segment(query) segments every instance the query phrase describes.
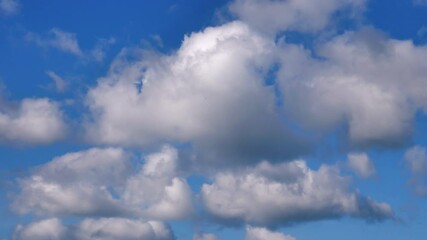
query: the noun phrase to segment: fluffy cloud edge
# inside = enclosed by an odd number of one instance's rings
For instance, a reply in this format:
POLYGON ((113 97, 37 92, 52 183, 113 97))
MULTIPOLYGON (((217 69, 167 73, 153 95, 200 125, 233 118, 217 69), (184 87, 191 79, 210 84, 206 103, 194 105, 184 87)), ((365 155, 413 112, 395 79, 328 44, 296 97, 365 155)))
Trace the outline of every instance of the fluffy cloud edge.
POLYGON ((203 184, 201 194, 202 204, 209 215, 218 223, 237 225, 247 224, 270 227, 285 226, 297 223, 317 220, 338 218, 348 216, 363 219, 369 222, 390 219, 394 219, 394 214, 390 206, 386 203, 377 202, 350 189, 349 184, 349 178, 341 176, 337 168, 323 165, 317 170, 310 169, 303 160, 274 165, 264 162, 253 168, 243 171, 218 173, 211 184, 203 184))
POLYGON ((135 240, 139 239, 154 240, 171 240, 175 238, 172 231, 168 226, 161 222, 153 221, 145 221, 122 218, 104 218, 94 219, 88 218, 84 219, 77 224, 68 226, 64 225, 60 219, 56 218, 51 218, 49 219, 41 220, 25 225, 18 225, 15 229, 13 236, 13 239, 18 240, 43 240, 47 239, 56 240, 87 240, 96 238, 100 240, 119 239, 135 240))
POLYGON ((67 135, 68 129, 66 122, 64 113, 62 112, 58 103, 46 98, 27 98, 18 103, 18 107, 15 109, 7 109, 0 113, 0 143, 6 144, 29 145, 48 144, 63 139, 67 135))

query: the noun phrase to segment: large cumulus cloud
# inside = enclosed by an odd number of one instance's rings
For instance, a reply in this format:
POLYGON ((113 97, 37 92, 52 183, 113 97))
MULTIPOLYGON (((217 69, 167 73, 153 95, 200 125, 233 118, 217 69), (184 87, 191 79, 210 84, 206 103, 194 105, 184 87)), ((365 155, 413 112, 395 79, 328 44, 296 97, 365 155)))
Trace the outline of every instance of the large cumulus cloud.
POLYGON ((171 55, 156 54, 141 50, 125 50, 112 65, 108 75, 98 80, 98 85, 90 90, 87 97, 87 103, 91 111, 91 121, 86 124, 88 138, 97 143, 131 146, 149 146, 165 142, 190 143, 198 160, 205 159, 219 163, 233 164, 242 161, 289 159, 310 149, 296 135, 301 132, 319 134, 332 132, 337 129, 346 129, 347 142, 356 147, 368 148, 372 145, 390 147, 400 146, 410 140, 416 111, 427 107, 424 91, 426 83, 426 46, 415 46, 412 42, 391 39, 375 29, 367 28, 339 35, 329 40, 321 42, 311 51, 300 45, 286 43, 286 37, 277 42, 242 22, 237 21, 216 27, 212 27, 186 37, 180 49, 171 55))
POLYGON ((237 21, 216 27, 210 27, 201 32, 192 34, 186 37, 177 52, 171 55, 154 56, 147 53, 131 57, 138 60, 132 62, 126 54, 118 58, 112 65, 108 75, 98 81, 98 85, 90 90, 87 100, 88 105, 92 112, 93 122, 87 125, 88 136, 97 143, 137 146, 146 146, 164 141, 175 142, 191 142, 197 152, 217 162, 228 158, 251 160, 263 157, 276 158, 285 158, 296 154, 300 148, 300 143, 281 121, 277 112, 274 87, 265 85, 265 78, 274 61, 275 43, 270 39, 265 37, 241 22, 237 21))

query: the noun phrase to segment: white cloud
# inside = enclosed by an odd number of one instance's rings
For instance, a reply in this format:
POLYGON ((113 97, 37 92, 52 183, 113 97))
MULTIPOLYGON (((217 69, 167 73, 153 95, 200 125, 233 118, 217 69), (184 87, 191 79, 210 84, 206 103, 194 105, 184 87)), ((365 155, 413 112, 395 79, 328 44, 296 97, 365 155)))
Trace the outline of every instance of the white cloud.
POLYGON ((53 218, 32 223, 25 226, 21 225, 17 226, 14 233, 14 240, 44 240, 48 239, 53 240, 109 240, 113 239, 132 240, 137 240, 141 239, 148 240, 173 240, 173 234, 168 226, 160 222, 152 221, 144 222, 144 221, 121 218, 108 218, 92 219, 88 218, 73 226, 64 226, 59 219, 53 218))
POLYGON ((389 39, 377 31, 369 28, 343 34, 321 44, 315 51, 323 59, 312 57, 312 53, 300 46, 281 42, 277 45, 271 39, 238 21, 214 28, 208 28, 201 32, 192 34, 186 38, 178 51, 168 56, 142 51, 125 49, 112 65, 107 76, 98 80, 98 85, 90 90, 87 96, 87 103, 92 113, 90 117, 93 121, 86 124, 87 136, 97 143, 130 146, 149 146, 165 142, 191 143, 194 148, 196 159, 206 159, 214 163, 236 164, 241 160, 247 162, 263 159, 288 159, 303 151, 303 145, 287 127, 287 122, 295 123, 308 132, 323 133, 342 127, 348 128, 348 139, 351 146, 364 147, 375 145, 391 147, 399 146, 408 140, 412 132, 414 114, 419 108, 427 109, 425 94, 427 69, 427 47, 415 46, 412 42, 389 39), (270 76, 269 71, 277 60, 280 64, 277 75, 270 76), (278 108, 276 100, 283 102, 284 115, 278 108), (273 86, 266 86, 265 81, 276 77, 273 86), (280 88, 280 94, 275 94, 274 87, 280 88))
POLYGON ((427 87, 427 48, 423 46, 415 46, 412 42, 389 39, 373 29, 363 29, 358 32, 349 32, 335 38, 318 48, 318 53, 322 59, 312 57, 310 52, 297 45, 282 44, 282 67, 279 74, 279 80, 284 98, 286 112, 304 126, 322 131, 326 131, 342 126, 348 126, 348 132, 351 143, 360 146, 369 146, 373 144, 378 144, 384 146, 395 146, 401 144, 407 140, 411 134, 414 115, 416 109, 427 109, 427 102, 424 91, 427 87))
POLYGON ((66 80, 65 80, 60 76, 54 72, 49 70, 45 73, 51 78, 54 83, 56 91, 61 93, 65 91, 68 85, 66 80))
POLYGON ((192 193, 185 179, 178 177, 175 169, 177 158, 176 150, 170 147, 165 147, 162 152, 146 156, 146 163, 139 172, 135 173, 129 161, 129 155, 119 148, 92 149, 68 154, 57 158, 35 170, 32 176, 19 180, 21 190, 13 202, 13 209, 21 214, 32 213, 50 216, 66 216, 70 215, 83 216, 135 216, 158 220, 182 219, 192 214, 192 193))
MULTIPOLYGON (((364 0, 328 0, 324 1, 302 0, 275 1, 271 0, 235 0, 229 9, 247 23, 237 21, 186 36, 181 47, 169 55, 125 48, 113 63, 107 76, 98 80, 98 84, 89 91, 86 99, 93 121, 85 125, 88 136, 95 144, 148 147, 166 142, 191 143, 194 150, 189 158, 199 161, 204 158, 213 162, 232 165, 241 160, 245 165, 261 159, 289 159, 297 153, 301 145, 285 124, 296 120, 298 127, 325 132, 345 126, 352 144, 367 146, 374 144, 393 146, 400 144, 410 135, 415 111, 422 108, 427 112, 427 100, 425 96, 427 69, 427 48, 410 42, 389 39, 372 30, 349 32, 322 43, 314 54, 300 46, 275 41, 259 31, 275 32, 289 30, 314 32, 326 28, 333 14, 346 8, 356 11, 363 8, 364 0), (268 87, 265 83, 278 60, 281 64, 277 79, 268 87), (283 111, 275 104, 278 100, 284 103, 283 111), (275 93, 277 84, 280 88, 280 94, 275 93)), ((125 151, 120 148, 93 149, 64 155, 33 170, 32 175, 19 181, 20 191, 12 206, 21 214, 36 214, 44 216, 114 216, 114 218, 86 219, 69 229, 55 218, 16 227, 16 239, 173 239, 173 234, 164 223, 121 218, 125 216, 162 221, 187 218, 193 213, 193 198, 188 182, 180 175, 178 150, 166 145, 160 152, 147 155, 139 170, 134 170, 125 151)), ((389 204, 377 202, 351 189, 349 178, 341 176, 337 168, 323 165, 317 170, 310 169, 303 160, 280 164, 261 163, 255 167, 218 173, 212 183, 204 184, 201 193, 203 205, 211 216, 223 223, 249 224, 273 227, 301 222, 350 216, 374 222, 394 217, 389 204)), ((62 115, 55 103, 45 99, 28 99, 23 101, 18 110, 0 114, 0 136, 6 142, 46 143, 61 138, 65 128, 62 115)), ((42 47, 51 47, 82 58, 104 59, 106 49, 115 39, 102 40, 90 51, 82 51, 75 34, 53 28, 46 36, 30 33, 26 38, 42 47)), ((405 158, 417 184, 417 192, 423 194, 427 191, 424 184, 427 162, 426 149, 418 147, 408 151, 405 158)), ((347 163, 361 178, 375 175, 375 167, 366 154, 349 154, 347 163)), ((290 240, 294 237, 263 228, 247 227, 246 240, 268 239, 290 240)), ((48 71, 58 91, 64 91, 67 83, 56 73, 48 71)), ((198 234, 192 240, 213 240, 218 238, 211 234, 198 234)))
POLYGON ((139 173, 129 178, 123 196, 125 203, 140 209, 142 215, 147 216, 151 219, 164 220, 185 218, 189 216, 193 213, 192 194, 189 186, 183 178, 177 177, 177 166, 178 154, 176 150, 168 146, 164 146, 161 152, 147 156, 145 165, 139 173))
POLYGON ((169 227, 160 222, 151 221, 147 222, 120 218, 105 218, 103 219, 84 219, 78 226, 76 236, 76 240, 94 240, 92 239, 103 240, 119 239, 128 240, 138 240, 142 239, 147 240, 173 240, 173 235, 169 227))
POLYGON ((240 224, 244 223, 268 226, 275 226, 322 219, 337 218, 347 215, 368 220, 382 220, 394 216, 389 205, 385 203, 379 203, 351 191, 349 187, 349 178, 340 176, 338 171, 335 167, 322 166, 317 171, 309 169, 304 161, 298 161, 274 165, 264 162, 254 168, 244 171, 219 173, 215 178, 212 184, 204 184, 201 193, 202 201, 207 212, 220 222, 240 224))
POLYGON ((325 0, 321 1, 313 0, 289 0, 285 1, 267 0, 236 0, 229 5, 229 10, 238 17, 249 24, 259 29, 270 33, 274 33, 287 30, 294 30, 298 31, 309 32, 321 30, 331 21, 332 15, 340 10, 348 10, 353 15, 364 8, 365 0, 325 0))
POLYGON ((263 228, 251 227, 247 227, 246 230, 246 235, 245 240, 267 240, 265 239, 272 240, 296 240, 292 236, 286 235, 282 233, 269 231, 268 229, 263 228))
POLYGON ((20 5, 18 1, 19 0, 0 0, 0 12, 6 15, 14 15, 18 13, 20 9, 20 5))
POLYGON ((105 144, 118 144, 130 146, 145 146, 165 142, 192 142, 198 152, 212 159, 226 161, 230 156, 243 158, 247 161, 255 158, 266 157, 276 158, 294 154, 299 150, 297 140, 280 122, 276 111, 274 89, 264 85, 263 78, 270 66, 274 52, 274 41, 267 39, 240 22, 233 22, 222 26, 206 29, 202 32, 192 34, 185 38, 181 48, 174 54, 167 56, 129 50, 124 50, 112 65, 108 75, 98 80, 98 85, 89 92, 87 100, 95 121, 87 125, 88 135, 94 141, 105 144), (132 58, 137 61, 128 61, 132 58))
POLYGON ((348 160, 347 164, 359 177, 366 178, 373 176, 376 172, 374 164, 373 164, 366 153, 363 153, 359 154, 349 154, 348 156, 348 160))
POLYGON ((201 234, 197 234, 193 236, 192 240, 220 240, 216 235, 208 233, 199 233, 201 234))
POLYGON ((82 50, 81 50, 77 40, 76 35, 72 33, 66 32, 60 29, 55 28, 50 30, 51 38, 48 44, 59 49, 70 53, 78 56, 82 55, 82 50))
POLYGON ((20 181, 21 192, 15 200, 13 204, 13 208, 20 213, 35 213, 41 215, 114 215, 120 214, 123 210, 120 206, 117 200, 112 197, 109 187, 114 187, 124 183, 126 177, 130 172, 130 165, 127 161, 127 156, 122 149, 108 148, 106 149, 92 149, 80 152, 70 153, 57 158, 35 170, 33 175, 20 181))
POLYGON ((60 110, 58 104, 45 98, 40 99, 25 99, 21 101, 16 109, 5 109, 0 112, 0 142, 16 144, 46 144, 60 139, 64 137, 66 133, 66 127, 63 114, 60 110))
POLYGON ((410 170, 412 175, 410 180, 410 184, 414 189, 415 193, 421 196, 427 196, 427 151, 425 147, 415 146, 406 151, 405 155, 405 159, 406 163, 410 170))
POLYGON ((61 223, 59 219, 54 218, 50 219, 43 220, 29 224, 25 226, 19 225, 15 228, 13 239, 16 240, 44 240, 48 239, 53 240, 62 240, 66 239, 68 232, 67 234, 68 229, 61 223))

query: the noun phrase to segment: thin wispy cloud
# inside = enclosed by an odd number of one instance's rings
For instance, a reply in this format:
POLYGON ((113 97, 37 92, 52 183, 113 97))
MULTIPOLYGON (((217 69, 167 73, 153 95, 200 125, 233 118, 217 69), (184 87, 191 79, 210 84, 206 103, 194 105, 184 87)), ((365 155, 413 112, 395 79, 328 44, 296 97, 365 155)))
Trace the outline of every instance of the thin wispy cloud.
POLYGON ((410 180, 409 179, 409 184, 414 192, 419 195, 425 197, 427 196, 427 148, 419 146, 415 146, 407 150, 405 154, 405 161, 409 169, 412 176, 410 180))
POLYGON ((55 48, 66 53, 72 54, 78 56, 82 56, 83 54, 78 42, 75 34, 67 32, 57 28, 54 28, 49 31, 47 35, 43 36, 35 33, 28 33, 25 37, 27 41, 32 42, 41 47, 50 47, 55 48))
POLYGON ((66 91, 68 85, 67 81, 54 72, 49 70, 45 73, 50 77, 54 84, 56 91, 61 93, 65 91, 66 91))
POLYGON ((5 15, 10 16, 18 14, 20 10, 21 6, 18 0, 0 0, 0 13, 2 13, 5 15))
POLYGON ((32 32, 27 33, 25 37, 26 41, 33 43, 40 47, 45 48, 52 48, 62 52, 70 54, 75 56, 83 60, 88 61, 93 61, 102 62, 105 58, 107 49, 117 41, 113 38, 105 39, 100 38, 92 49, 86 51, 86 50, 81 49, 77 36, 75 33, 68 32, 58 28, 51 28, 47 34, 40 34, 32 32))
POLYGON ((110 38, 108 39, 99 39, 98 41, 92 50, 86 55, 90 55, 86 57, 92 58, 96 61, 101 62, 105 59, 106 55, 106 52, 111 45, 115 44, 116 41, 115 38, 110 38))

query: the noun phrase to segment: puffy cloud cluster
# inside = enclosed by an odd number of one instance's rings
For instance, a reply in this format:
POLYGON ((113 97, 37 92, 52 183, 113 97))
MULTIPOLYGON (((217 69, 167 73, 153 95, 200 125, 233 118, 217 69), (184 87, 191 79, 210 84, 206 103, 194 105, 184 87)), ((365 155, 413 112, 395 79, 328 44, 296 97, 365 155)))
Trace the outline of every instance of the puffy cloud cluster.
POLYGON ((189 216, 192 212, 192 195, 185 179, 178 177, 175 169, 177 158, 176 150, 167 146, 160 152, 146 157, 146 162, 140 171, 135 173, 129 160, 129 155, 119 148, 93 149, 69 154, 59 157, 35 170, 33 175, 20 181, 21 190, 13 202, 13 208, 20 213, 33 213, 44 216, 118 216, 141 217, 158 220, 180 219, 189 216))
MULTIPOLYGON (((125 50, 113 64, 107 76, 98 81, 98 85, 89 91, 87 102, 92 112, 93 122, 87 124, 88 136, 98 143, 132 146, 149 146, 164 142, 191 142, 196 154, 191 156, 197 161, 203 161, 205 157, 217 164, 226 163, 228 167, 240 160, 247 163, 262 159, 289 159, 300 144, 295 144, 294 134, 287 130, 285 121, 296 121, 304 130, 326 132, 344 126, 348 128, 349 142, 359 146, 369 146, 373 144, 392 146, 402 143, 411 133, 412 121, 415 109, 426 106, 419 87, 423 85, 423 49, 408 42, 388 39, 375 30, 369 29, 344 34, 322 44, 316 50, 321 57, 313 57, 312 53, 300 46, 283 42, 276 43, 271 39, 242 22, 237 21, 213 28, 209 28, 186 37, 180 49, 171 55, 159 55, 143 51, 125 50), (414 72, 398 66, 398 59, 409 67, 413 67, 414 72), (279 62, 279 68, 276 75, 269 71, 279 62), (412 81, 404 86, 401 79, 410 77, 412 81), (279 109, 276 100, 283 100, 283 108, 279 109), (271 85, 265 83, 269 78, 276 78, 271 85), (413 55, 420 57, 414 62, 408 57, 413 55), (389 64, 400 70, 389 69, 389 64)), ((323 166, 317 171, 308 168, 304 161, 294 161, 273 166, 265 162, 249 170, 217 173, 213 183, 204 185, 201 194, 203 204, 209 214, 221 223, 248 224, 271 226, 286 225, 291 223, 349 216, 374 221, 392 218, 393 214, 389 204, 379 203, 350 189, 348 178, 344 177, 333 167, 323 166)), ((360 177, 369 177, 375 173, 375 168, 367 156, 349 154, 349 165, 360 177)), ((140 189, 151 181, 144 176, 137 184, 132 184, 132 179, 127 182, 136 189, 140 189)), ((132 196, 124 195, 128 202, 137 202, 132 197, 141 198, 132 187, 132 196)), ((176 189, 180 186, 179 182, 175 182, 176 189)))
POLYGON ((289 30, 308 32, 313 32, 321 30, 329 24, 333 15, 337 12, 346 10, 354 16, 358 12, 364 9, 365 0, 325 0, 323 1, 309 0, 234 0, 229 7, 230 11, 245 22, 259 29, 272 33, 289 30))
POLYGON ((370 221, 378 221, 394 217, 391 208, 388 204, 376 202, 353 191, 349 187, 349 179, 340 175, 336 167, 322 166, 317 171, 309 169, 304 161, 299 160, 291 162, 274 165, 264 162, 253 168, 243 171, 219 173, 215 178, 212 184, 204 184, 201 193, 202 201, 207 212, 220 222, 238 224, 245 223, 253 225, 271 226, 271 227, 291 224, 299 222, 335 218, 348 215, 370 221))
MULTIPOLYGON (((114 219, 121 218, 120 222, 127 221, 137 218, 160 221, 181 220, 189 217, 194 213, 192 192, 185 178, 179 176, 178 150, 166 145, 159 152, 146 155, 144 164, 136 169, 130 160, 131 155, 119 148, 95 148, 84 151, 65 154, 33 170, 32 175, 19 181, 20 191, 16 196, 13 205, 14 210, 22 214, 35 214, 40 216, 57 217, 73 216, 91 218, 98 217, 98 219, 81 221, 80 232, 90 227, 87 234, 91 234, 92 229, 110 234, 106 226, 115 225, 114 219)), ((341 176, 335 167, 322 166, 318 171, 310 170, 304 161, 299 160, 273 165, 265 161, 255 167, 244 170, 218 172, 212 184, 203 184, 201 191, 201 205, 209 214, 222 223, 247 224, 275 227, 300 222, 339 217, 348 215, 372 221, 381 220, 394 217, 390 205, 376 202, 349 189, 349 179, 341 176)), ((41 238, 46 234, 70 234, 57 220, 50 220, 53 224, 48 224, 42 221, 40 227, 35 227, 31 224, 19 231, 22 236, 32 229, 42 229, 41 238)), ((213 238, 211 235, 197 235, 198 238, 213 238)))
MULTIPOLYGON (((310 169, 305 161, 293 159, 308 149, 301 135, 321 134, 344 128, 351 147, 399 146, 411 136, 414 114, 419 109, 427 110, 427 48, 408 41, 391 39, 376 30, 368 28, 345 33, 317 43, 312 50, 286 42, 286 37, 276 41, 277 33, 284 31, 315 32, 325 28, 335 13, 342 11, 356 12, 364 8, 364 0, 290 0, 286 1, 264 0, 235 0, 228 7, 240 20, 187 35, 178 50, 167 55, 138 49, 124 49, 112 64, 107 75, 88 91, 85 101, 89 109, 85 130, 92 143, 125 147, 155 147, 167 143, 190 144, 188 159, 206 169, 221 165, 212 182, 203 184, 200 195, 201 207, 213 219, 222 224, 274 227, 309 221, 338 218, 348 216, 369 221, 379 221, 395 217, 389 205, 364 196, 350 187, 350 178, 342 175, 336 167, 323 165, 317 170, 310 169)), ((20 214, 34 214, 45 217, 61 217, 76 216, 84 220, 69 227, 56 218, 17 226, 15 239, 154 239, 174 239, 171 231, 162 221, 185 219, 194 213, 192 192, 182 173, 183 166, 176 149, 167 145, 160 152, 146 155, 144 164, 132 164, 131 155, 121 148, 96 148, 63 155, 33 170, 31 176, 19 180, 19 190, 12 206, 20 214)), ((0 140, 4 142, 49 143, 63 137, 66 128, 58 105, 46 99, 24 99, 17 110, 0 112, 0 140)), ((104 48, 114 43, 114 39, 102 40, 90 53, 81 50, 75 34, 53 28, 46 36, 28 34, 27 39, 42 47, 52 47, 85 59, 90 55, 100 62, 105 56, 104 48)), ((407 151, 405 158, 413 176, 411 182, 419 195, 426 195, 427 154, 424 148, 416 147, 407 151)), ((375 167, 366 154, 349 154, 347 165, 359 176, 365 178, 375 175, 375 167)), ((270 239, 275 240, 293 240, 291 236, 257 227, 247 227, 246 240, 270 239)), ((66 89, 66 81, 50 70, 47 74, 55 81, 58 92, 66 89)), ((214 240, 219 238, 212 234, 196 234, 192 240, 214 240)))
POLYGON ((55 240, 109 240, 113 239, 134 240, 142 239, 147 240, 169 240, 174 239, 173 234, 169 228, 169 227, 160 222, 150 221, 146 222, 138 220, 132 220, 120 218, 115 218, 85 219, 75 226, 64 226, 61 221, 55 218, 52 218, 32 223, 24 226, 22 225, 18 225, 14 233, 14 240, 44 240, 48 239, 55 240))
POLYGON ((57 103, 45 98, 39 99, 25 99, 18 103, 16 107, 3 107, 0 110, 0 143, 9 144, 19 144, 23 145, 30 144, 44 144, 53 142, 59 140, 65 136, 67 127, 64 121, 64 117, 57 103))

